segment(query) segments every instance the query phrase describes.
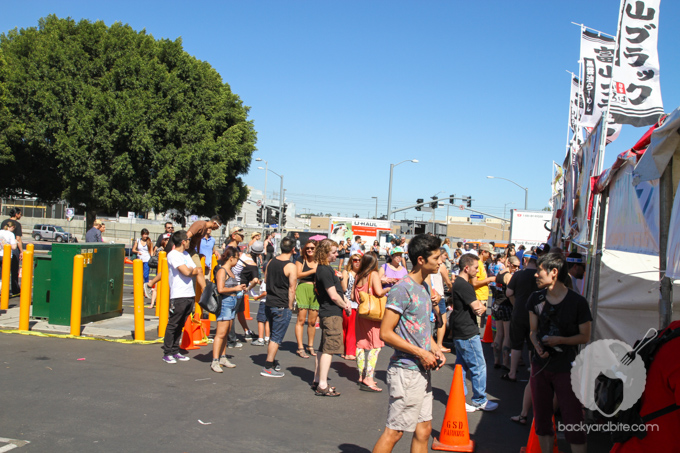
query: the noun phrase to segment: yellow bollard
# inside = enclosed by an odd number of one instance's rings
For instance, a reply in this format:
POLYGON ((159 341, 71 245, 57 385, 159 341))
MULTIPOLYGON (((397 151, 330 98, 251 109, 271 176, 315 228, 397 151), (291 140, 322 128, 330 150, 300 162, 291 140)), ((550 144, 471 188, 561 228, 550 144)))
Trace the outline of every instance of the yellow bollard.
MULTIPOLYGON (((160 310, 160 297, 162 293, 161 288, 160 281, 156 285, 156 291, 155 312, 155 316, 159 318, 160 310)), ((160 263, 161 259, 166 258, 166 251, 159 251, 159 259, 157 269, 157 275, 162 275, 162 270, 160 263)))
POLYGON ((74 256, 72 290, 71 314, 70 323, 70 334, 74 336, 81 336, 82 305, 83 279, 84 269, 84 256, 79 254, 74 256))
POLYGON ((32 298, 32 287, 33 265, 33 251, 26 250, 23 255, 22 277, 21 284, 19 330, 28 331, 29 329, 29 323, 30 309, 32 298))
POLYGON ((143 270, 143 264, 140 258, 133 261, 133 278, 134 300, 134 318, 135 332, 134 339, 140 341, 144 341, 145 339, 144 304, 144 292, 143 287, 144 283, 143 270))
POLYGON ((32 243, 27 243, 25 251, 35 252, 34 251, 34 244, 32 243))
POLYGON ((3 246, 2 269, 2 273, 0 277, 2 283, 2 287, 0 293, 0 310, 6 310, 10 307, 8 306, 10 289, 11 285, 10 278, 11 256, 11 248, 10 244, 6 244, 3 246))
POLYGON ((161 296, 159 301, 156 301, 160 304, 159 309, 159 337, 164 337, 169 317, 169 280, 167 258, 164 257, 162 260, 159 260, 159 266, 161 266, 162 272, 160 284, 161 288, 161 296))

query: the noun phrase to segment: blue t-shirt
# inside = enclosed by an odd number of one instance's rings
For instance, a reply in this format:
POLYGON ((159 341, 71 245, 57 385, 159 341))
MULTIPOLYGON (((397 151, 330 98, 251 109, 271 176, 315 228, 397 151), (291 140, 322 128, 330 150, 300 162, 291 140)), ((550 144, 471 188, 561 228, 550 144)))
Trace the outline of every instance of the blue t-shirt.
MULTIPOLYGON (((411 344, 426 350, 431 351, 431 333, 430 314, 432 310, 431 297, 427 285, 418 285, 408 274, 394 286, 390 290, 387 295, 386 307, 402 315, 395 329, 395 333, 411 344)), ((391 357, 389 366, 416 370, 420 369, 420 360, 413 355, 395 349, 395 353, 391 357)))
POLYGON ((213 249, 215 245, 215 238, 205 236, 201 239, 199 253, 206 257, 206 263, 208 267, 211 265, 211 258, 213 253, 213 249))

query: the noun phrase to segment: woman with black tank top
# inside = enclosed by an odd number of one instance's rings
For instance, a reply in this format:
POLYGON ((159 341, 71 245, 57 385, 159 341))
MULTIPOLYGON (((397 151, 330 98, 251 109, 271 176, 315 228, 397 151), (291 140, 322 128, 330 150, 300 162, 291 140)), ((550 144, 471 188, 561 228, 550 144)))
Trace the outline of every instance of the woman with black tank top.
POLYGON ((267 232, 265 236, 264 244, 265 248, 265 256, 263 261, 262 270, 266 268, 267 264, 274 256, 275 252, 275 248, 272 241, 273 235, 271 232, 267 232))
POLYGON ((239 250, 233 247, 227 247, 218 261, 218 265, 214 270, 214 276, 218 291, 221 296, 221 310, 217 320, 217 326, 213 344, 213 359, 211 365, 211 369, 216 372, 223 373, 222 366, 232 368, 236 366, 229 361, 225 354, 226 342, 226 336, 230 329, 236 314, 237 293, 245 290, 246 285, 240 283, 232 271, 239 259, 239 250))
POLYGON ((303 344, 303 334, 305 319, 308 323, 307 330, 308 342, 307 349, 312 356, 316 356, 314 349, 315 326, 318 316, 319 304, 314 289, 315 276, 317 265, 314 256, 317 242, 313 240, 308 240, 304 246, 302 255, 296 263, 298 279, 298 284, 296 290, 296 298, 298 310, 297 319, 295 327, 295 334, 297 342, 297 355, 303 358, 309 358, 303 344))
POLYGON ((510 332, 510 324, 513 306, 505 294, 507 285, 515 271, 519 269, 519 259, 514 256, 509 256, 506 261, 506 268, 496 276, 495 285, 494 304, 492 310, 493 315, 496 322, 496 334, 493 345, 494 359, 494 369, 502 368, 508 372, 510 368, 510 353, 511 349, 510 332))
POLYGON ((348 250, 345 245, 344 241, 340 241, 338 247, 338 258, 339 262, 338 265, 338 269, 342 269, 344 265, 348 250))

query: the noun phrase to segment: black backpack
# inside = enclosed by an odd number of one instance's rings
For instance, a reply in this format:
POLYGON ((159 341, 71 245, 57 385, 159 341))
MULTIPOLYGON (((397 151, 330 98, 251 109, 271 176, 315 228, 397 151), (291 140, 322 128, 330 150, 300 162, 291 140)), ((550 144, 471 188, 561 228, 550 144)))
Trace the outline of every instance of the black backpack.
MULTIPOLYGON (((641 417, 640 412, 642 401, 641 397, 630 409, 620 411, 607 420, 618 424, 631 426, 645 424, 656 418, 674 411, 680 408, 677 404, 673 404, 641 417)), ((667 329, 646 344, 636 353, 643 361, 645 368, 648 372, 656 354, 663 345, 672 340, 680 337, 680 328, 674 329, 667 329)), ((617 387, 618 381, 609 380, 599 384, 597 397, 604 399, 608 398, 612 400, 618 399, 618 392, 623 390, 617 387)), ((615 431, 610 432, 613 443, 623 443, 630 439, 634 436, 643 439, 646 435, 646 431, 629 429, 627 432, 620 428, 615 431)), ((645 339, 636 342, 634 346, 636 346, 645 339)))

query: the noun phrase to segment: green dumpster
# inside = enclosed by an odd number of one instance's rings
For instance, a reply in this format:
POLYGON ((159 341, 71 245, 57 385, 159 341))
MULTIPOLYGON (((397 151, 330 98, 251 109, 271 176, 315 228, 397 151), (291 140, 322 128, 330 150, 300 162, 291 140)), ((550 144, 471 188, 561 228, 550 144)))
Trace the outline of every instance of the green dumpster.
MULTIPOLYGON (((124 244, 86 243, 68 243, 64 244, 53 244, 49 285, 46 302, 39 302, 37 313, 35 305, 33 317, 44 317, 46 304, 48 323, 59 325, 70 325, 73 267, 74 256, 81 253, 84 257, 82 312, 82 323, 120 316, 122 312, 122 297, 124 273, 124 244)), ((36 272, 34 287, 34 299, 36 296, 36 287, 39 300, 48 285, 45 281, 46 269, 39 279, 36 272)))
POLYGON ((49 317, 49 307, 51 291, 51 281, 52 257, 49 255, 45 256, 39 255, 34 257, 34 278, 32 312, 31 317, 34 319, 47 320, 49 317))

